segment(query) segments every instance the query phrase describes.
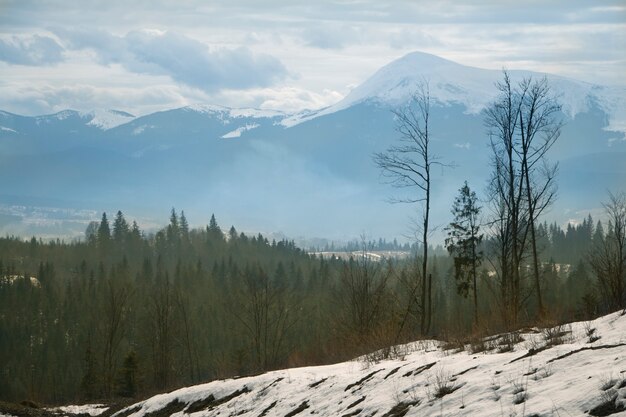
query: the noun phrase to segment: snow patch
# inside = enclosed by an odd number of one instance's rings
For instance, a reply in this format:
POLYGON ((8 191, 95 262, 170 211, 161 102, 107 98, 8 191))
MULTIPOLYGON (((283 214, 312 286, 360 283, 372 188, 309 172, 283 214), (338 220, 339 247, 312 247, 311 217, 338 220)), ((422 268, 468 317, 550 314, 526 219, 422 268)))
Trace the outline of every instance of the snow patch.
POLYGON ((396 347, 397 358, 384 359, 381 353, 338 364, 280 370, 256 376, 210 382, 155 396, 118 412, 115 416, 144 417, 169 406, 169 413, 184 414, 257 416, 262 415, 294 415, 301 411, 322 416, 357 415, 445 415, 498 417, 504 415, 554 415, 583 416, 607 404, 617 410, 615 416, 626 414, 626 394, 626 315, 617 312, 593 321, 574 323, 549 329, 526 329, 520 332, 491 336, 482 341, 485 350, 474 344, 455 346, 453 350, 442 341, 426 340, 396 347))
POLYGON ((260 125, 256 123, 251 123, 253 124, 247 124, 227 133, 220 137, 226 139, 231 138, 235 138, 240 137, 243 132, 251 130, 260 126, 260 125))
POLYGON ((311 120, 321 115, 333 113, 333 111, 325 113, 330 108, 328 107, 325 108, 311 111, 307 110, 288 116, 281 120, 278 124, 279 124, 287 128, 292 127, 303 122, 311 120))
POLYGON ((196 104, 194 105, 186 106, 184 109, 206 114, 216 114, 232 118, 265 118, 284 117, 286 113, 275 110, 251 108, 231 108, 218 105, 196 104))
POLYGON ((60 120, 65 120, 68 118, 79 115, 80 114, 76 111, 72 110, 65 110, 52 115, 52 117, 57 119, 60 120))
POLYGON ((0 131, 12 132, 13 133, 19 133, 16 130, 2 126, 0 126, 0 131))
POLYGON ((133 135, 135 136, 140 134, 144 132, 147 129, 151 129, 155 127, 156 126, 152 125, 143 124, 133 129, 132 134, 133 135))
POLYGON ((127 123, 135 119, 133 115, 125 112, 114 110, 95 110, 90 112, 81 114, 81 117, 92 119, 86 125, 94 126, 104 130, 108 130, 127 123))
POLYGON ((109 406, 102 404, 86 404, 84 405, 70 405, 49 409, 51 411, 59 411, 64 413, 77 414, 87 414, 93 417, 98 416, 108 410, 109 406))

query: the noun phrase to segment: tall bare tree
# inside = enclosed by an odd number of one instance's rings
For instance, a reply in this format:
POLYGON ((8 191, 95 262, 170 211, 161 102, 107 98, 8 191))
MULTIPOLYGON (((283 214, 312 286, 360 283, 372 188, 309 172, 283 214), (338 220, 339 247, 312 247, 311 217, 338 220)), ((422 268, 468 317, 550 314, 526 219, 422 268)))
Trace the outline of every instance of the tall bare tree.
POLYGON ((599 282, 601 291, 606 300, 607 306, 611 309, 626 307, 626 193, 622 192, 618 194, 609 193, 609 201, 604 206, 608 219, 608 231, 602 240, 596 243, 589 258, 592 269, 597 277, 599 282))
POLYGON ((558 165, 548 163, 547 158, 547 153, 559 137, 563 123, 558 117, 561 107, 552 95, 546 78, 534 82, 530 78, 522 81, 519 88, 521 96, 520 124, 520 149, 518 157, 521 161, 528 213, 528 226, 530 230, 530 241, 532 253, 532 262, 535 288, 540 315, 543 315, 544 311, 540 282, 536 227, 537 219, 554 200, 556 196, 556 185, 555 181, 558 165))
POLYGON ((103 300, 102 298, 100 329, 102 339, 103 355, 103 370, 104 374, 103 383, 103 387, 104 395, 108 397, 112 394, 113 390, 114 380, 117 369, 117 364, 119 349, 121 343, 124 336, 128 310, 132 293, 131 287, 123 275, 123 271, 116 272, 112 270, 112 276, 104 281, 103 300), (113 274, 120 275, 122 276, 113 276, 113 274))
POLYGON ((433 166, 442 164, 437 156, 432 153, 429 127, 430 113, 430 96, 428 84, 424 82, 414 95, 408 106, 394 112, 397 121, 396 129, 399 134, 400 144, 390 146, 386 151, 374 154, 374 161, 381 170, 383 176, 387 178, 392 185, 399 188, 409 188, 416 191, 412 194, 392 200, 396 202, 419 204, 421 217, 420 225, 422 250, 422 254, 419 284, 413 286, 413 293, 419 291, 420 327, 421 334, 428 334, 431 324, 432 298, 431 294, 432 278, 428 273, 428 238, 431 231, 430 220, 431 186, 432 186, 431 173, 433 166))
POLYGON ((505 310, 505 322, 512 325, 516 324, 518 311, 527 297, 522 293, 523 285, 522 265, 530 246, 533 266, 534 286, 540 313, 544 310, 542 301, 536 230, 537 219, 554 200, 556 195, 555 181, 557 166, 549 163, 546 157, 547 153, 559 136, 562 123, 557 117, 561 107, 552 96, 546 79, 535 81, 525 78, 515 86, 505 70, 503 80, 497 84, 500 95, 485 111, 485 124, 489 130, 493 170, 489 188, 490 200, 493 206, 494 218, 492 223, 496 245, 498 273, 500 280, 502 305, 505 310))

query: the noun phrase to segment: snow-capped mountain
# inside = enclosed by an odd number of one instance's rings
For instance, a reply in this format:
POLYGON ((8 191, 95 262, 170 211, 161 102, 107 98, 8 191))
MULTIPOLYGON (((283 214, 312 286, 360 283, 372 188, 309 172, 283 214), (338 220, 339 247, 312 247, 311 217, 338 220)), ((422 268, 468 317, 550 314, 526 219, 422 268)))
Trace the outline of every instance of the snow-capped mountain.
MULTIPOLYGON (((461 104, 468 113, 477 114, 487 106, 497 95, 496 83, 502 79, 502 71, 476 68, 462 65, 437 56, 420 52, 413 52, 402 57, 383 67, 363 83, 355 88, 340 102, 320 111, 289 118, 284 124, 290 126, 302 121, 336 112, 364 102, 371 102, 386 106, 397 107, 403 105, 423 86, 427 86, 432 100, 442 105, 461 104)), ((626 88, 601 86, 554 75, 527 71, 514 70, 508 71, 514 84, 525 78, 537 79, 546 77, 554 94, 562 105, 564 111, 570 118, 587 111, 596 102, 609 117, 608 129, 626 132, 626 88)))
POLYGON ((533 328, 514 333, 492 336, 478 342, 449 346, 436 340, 426 340, 398 347, 394 359, 383 359, 377 354, 334 365, 280 370, 256 376, 216 381, 154 396, 117 412, 113 417, 182 416, 387 416, 437 416, 441 415, 495 417, 506 416, 626 416, 626 315, 618 312, 589 322, 581 322, 544 329, 533 328))
POLYGON ((87 124, 98 127, 104 130, 108 130, 134 120, 136 117, 129 113, 117 110, 97 110, 87 113, 80 114, 85 119, 91 118, 90 119, 87 124))
MULTIPOLYGON (((432 99, 431 124, 434 152, 456 168, 436 171, 433 192, 433 214, 436 225, 449 223, 449 208, 454 195, 465 179, 480 194, 489 175, 488 140, 480 110, 498 94, 494 84, 502 78, 502 72, 468 67, 428 54, 412 53, 386 65, 357 87, 339 103, 324 109, 291 114, 260 109, 240 109, 198 104, 136 117, 116 110, 86 112, 64 111, 51 115, 27 117, 0 111, 0 203, 30 204, 33 200, 48 206, 80 207, 98 210, 124 209, 155 216, 173 206, 184 208, 188 216, 205 216, 207 212, 231 216, 225 220, 256 230, 281 231, 291 235, 352 238, 364 232, 375 236, 394 237, 406 235, 408 217, 414 215, 415 207, 387 204, 387 199, 405 190, 395 190, 382 182, 371 154, 383 151, 398 138, 392 110, 406 103, 420 83, 428 82, 432 99)), ((577 220, 600 208, 607 190, 618 191, 626 188, 626 89, 599 86, 546 74, 552 90, 563 106, 563 132, 548 157, 560 164, 559 197, 547 221, 577 220)), ((16 222, 0 224, 0 232, 34 233, 16 222)), ((513 81, 529 76, 540 78, 543 74, 510 70, 513 81)))

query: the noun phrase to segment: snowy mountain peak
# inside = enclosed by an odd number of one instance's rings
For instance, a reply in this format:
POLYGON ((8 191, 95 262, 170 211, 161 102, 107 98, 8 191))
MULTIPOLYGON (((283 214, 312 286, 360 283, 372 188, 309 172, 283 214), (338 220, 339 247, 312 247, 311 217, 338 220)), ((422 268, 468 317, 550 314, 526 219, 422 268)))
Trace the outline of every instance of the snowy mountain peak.
MULTIPOLYGON (((470 67, 430 54, 419 52, 412 52, 393 61, 380 69, 364 82, 353 90, 342 100, 336 104, 312 114, 291 117, 285 125, 291 126, 313 118, 333 113, 364 102, 371 102, 393 107, 401 106, 408 101, 422 85, 427 84, 432 101, 441 105, 459 104, 465 107, 467 113, 477 114, 497 96, 496 82, 502 79, 502 71, 470 67)), ((608 88, 559 76, 522 70, 510 70, 509 73, 514 84, 525 78, 541 79, 546 76, 554 94, 562 105, 565 114, 573 118, 576 114, 587 111, 591 103, 597 103, 609 116, 609 124, 606 129, 626 132, 626 88, 608 88)))
POLYGON ((244 117, 257 118, 261 118, 286 117, 286 114, 280 111, 274 110, 251 108, 232 108, 218 105, 202 104, 196 104, 183 107, 183 110, 207 114, 219 114, 234 118, 244 117))
POLYGON ((94 110, 87 113, 82 113, 80 117, 87 118, 91 118, 87 125, 94 126, 106 130, 116 127, 134 120, 136 117, 129 113, 118 110, 94 110))
MULTIPOLYGON (((383 67, 361 85, 355 89, 341 102, 336 105, 342 108, 350 106, 356 103, 368 100, 383 102, 387 104, 396 105, 406 102, 422 85, 428 85, 432 99, 441 103, 449 103, 454 102, 464 104, 469 112, 475 113, 481 110, 495 95, 494 85, 501 75, 501 71, 487 70, 465 66, 433 55, 417 52, 413 52, 398 59, 383 67)), ((521 77, 531 73, 515 72, 521 77)))

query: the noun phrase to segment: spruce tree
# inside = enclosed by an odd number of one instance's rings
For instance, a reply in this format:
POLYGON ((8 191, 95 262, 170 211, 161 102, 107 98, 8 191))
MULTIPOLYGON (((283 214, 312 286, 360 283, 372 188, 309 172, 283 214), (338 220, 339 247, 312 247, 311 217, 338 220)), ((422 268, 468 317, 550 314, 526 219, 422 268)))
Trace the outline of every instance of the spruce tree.
POLYGON ((445 240, 445 246, 454 259, 454 275, 457 282, 457 292, 467 298, 470 288, 473 290, 474 306, 474 316, 475 324, 478 324, 477 279, 477 269, 481 262, 482 254, 478 248, 482 240, 483 236, 480 232, 479 218, 480 210, 475 192, 471 191, 466 181, 459 191, 459 195, 455 199, 451 211, 455 219, 447 226, 448 236, 445 240))
POLYGON ((108 249, 111 238, 111 233, 109 223, 105 212, 103 212, 101 221, 98 230, 98 234, 97 239, 99 247, 103 250, 108 249))
POLYGON ((113 239, 117 244, 121 244, 126 241, 130 230, 127 222, 124 217, 122 212, 118 211, 115 219, 113 225, 113 239))
POLYGON ((126 356, 123 362, 122 368, 120 372, 118 395, 125 397, 134 397, 137 392, 137 381, 138 361, 137 356, 134 350, 130 350, 126 356))

